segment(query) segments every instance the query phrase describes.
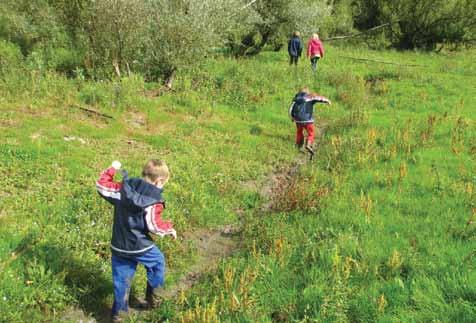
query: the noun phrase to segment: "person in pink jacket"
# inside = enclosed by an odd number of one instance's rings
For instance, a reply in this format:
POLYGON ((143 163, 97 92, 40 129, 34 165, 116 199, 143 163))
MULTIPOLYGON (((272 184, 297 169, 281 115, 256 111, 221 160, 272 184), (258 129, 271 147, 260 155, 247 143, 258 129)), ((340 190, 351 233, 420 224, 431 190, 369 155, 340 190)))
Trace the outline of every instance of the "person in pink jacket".
POLYGON ((317 71, 317 64, 319 59, 324 57, 324 49, 322 43, 319 39, 319 37, 317 33, 313 33, 311 38, 308 43, 307 48, 307 56, 310 58, 312 70, 315 72, 317 71))

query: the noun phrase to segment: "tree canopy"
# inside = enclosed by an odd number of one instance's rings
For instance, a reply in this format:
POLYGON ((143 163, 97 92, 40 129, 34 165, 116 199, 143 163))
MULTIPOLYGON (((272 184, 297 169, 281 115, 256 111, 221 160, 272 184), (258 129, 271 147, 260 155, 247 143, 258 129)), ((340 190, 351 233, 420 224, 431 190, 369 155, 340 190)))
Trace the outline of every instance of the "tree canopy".
POLYGON ((48 69, 73 75, 79 69, 86 75, 96 78, 107 78, 133 72, 140 73, 153 80, 168 77, 178 69, 190 67, 206 57, 217 52, 227 52, 235 56, 247 56, 257 54, 267 46, 278 51, 286 42, 292 32, 297 29, 306 37, 317 31, 324 36, 344 34, 371 28, 380 24, 391 23, 384 33, 385 41, 380 46, 388 45, 401 49, 419 49, 432 50, 442 45, 459 45, 474 42, 476 23, 476 2, 469 0, 424 0, 420 1, 400 0, 259 0, 255 1, 243 0, 97 0, 3 0, 0 9, 0 45, 1 61, 12 59, 17 48, 26 64, 37 69, 48 69))

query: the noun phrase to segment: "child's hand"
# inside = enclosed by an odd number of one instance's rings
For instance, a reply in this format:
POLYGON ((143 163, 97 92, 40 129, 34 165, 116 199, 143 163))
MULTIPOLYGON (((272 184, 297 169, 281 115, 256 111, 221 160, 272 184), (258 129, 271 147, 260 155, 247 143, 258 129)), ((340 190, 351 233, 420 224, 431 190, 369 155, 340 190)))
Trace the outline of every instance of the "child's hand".
POLYGON ((111 166, 115 169, 118 170, 120 169, 122 165, 121 164, 119 161, 113 161, 111 166))

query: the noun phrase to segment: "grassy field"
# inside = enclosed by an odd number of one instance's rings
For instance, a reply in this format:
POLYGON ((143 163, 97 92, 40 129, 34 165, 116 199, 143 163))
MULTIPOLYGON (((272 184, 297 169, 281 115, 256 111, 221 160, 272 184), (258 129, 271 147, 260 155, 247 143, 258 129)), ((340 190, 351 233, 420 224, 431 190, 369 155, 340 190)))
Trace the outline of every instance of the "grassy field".
MULTIPOLYGON (((80 77, 73 79, 27 70, 9 72, 0 83, 0 309, 1 321, 59 321, 74 307, 99 318, 112 302, 109 241, 111 232, 112 209, 96 195, 94 183, 100 171, 118 158, 132 175, 139 175, 142 164, 152 156, 166 159, 173 176, 166 188, 167 210, 165 217, 173 221, 179 234, 242 222, 241 249, 205 276, 197 286, 164 303, 158 311, 131 317, 131 321, 212 322, 373 322, 474 322, 476 315, 476 152, 475 95, 476 69, 474 52, 438 55, 329 48, 316 76, 303 60, 297 69, 289 67, 284 53, 264 53, 251 60, 214 59, 178 76, 174 91, 158 97, 150 96, 155 86, 134 75, 119 82, 89 82, 80 77), (273 190, 270 210, 260 208, 268 200, 260 192, 270 173, 287 170, 301 154, 293 148, 294 128, 286 113, 293 94, 303 85, 333 100, 333 106, 316 106, 317 123, 326 127, 314 161, 306 163, 295 176, 273 190), (417 64, 422 66, 411 67, 351 60, 343 56, 365 57, 401 64, 417 64), (77 107, 89 107, 113 117, 106 118, 85 112, 77 107)), ((192 241, 160 239, 156 242, 165 253, 168 267, 167 286, 172 286, 197 261, 192 241)), ((136 275, 134 291, 140 294, 145 285, 143 269, 136 275)))

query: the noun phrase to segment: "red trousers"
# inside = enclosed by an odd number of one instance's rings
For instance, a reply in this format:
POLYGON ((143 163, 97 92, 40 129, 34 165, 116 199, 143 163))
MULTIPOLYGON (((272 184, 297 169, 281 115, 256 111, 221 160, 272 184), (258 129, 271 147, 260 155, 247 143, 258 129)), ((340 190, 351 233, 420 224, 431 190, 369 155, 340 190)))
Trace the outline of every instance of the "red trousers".
POLYGON ((307 134, 307 138, 306 139, 308 144, 313 144, 314 140, 314 127, 313 123, 308 123, 304 124, 296 123, 297 128, 296 137, 296 145, 300 145, 304 144, 304 135, 303 131, 306 130, 307 134))

